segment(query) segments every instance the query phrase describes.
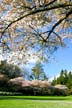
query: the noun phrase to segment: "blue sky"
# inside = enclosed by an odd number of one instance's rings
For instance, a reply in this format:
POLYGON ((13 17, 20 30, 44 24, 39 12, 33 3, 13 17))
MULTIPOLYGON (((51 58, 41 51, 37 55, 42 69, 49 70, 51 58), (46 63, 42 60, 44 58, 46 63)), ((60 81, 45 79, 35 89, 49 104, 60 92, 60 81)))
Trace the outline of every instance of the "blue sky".
POLYGON ((55 58, 55 59, 50 61, 50 63, 46 63, 44 66, 44 70, 47 74, 49 77, 50 78, 60 75, 59 74, 62 69, 66 70, 65 69, 69 70, 68 71, 72 70, 72 43, 67 42, 67 44, 65 48, 60 48, 51 56, 55 58))
MULTIPOLYGON (((49 62, 50 63, 44 63, 43 65, 44 71, 48 77, 49 79, 50 80, 51 80, 55 77, 59 75, 62 69, 65 70, 65 69, 69 71, 72 71, 72 45, 71 40, 70 42, 67 38, 65 42, 66 43, 66 47, 62 48, 64 47, 59 47, 57 51, 53 53, 53 56, 52 54, 49 62)), ((31 64, 26 65, 27 68, 31 69, 33 65, 34 65, 36 60, 34 59, 32 59, 30 60, 31 64)))
MULTIPOLYGON (((68 44, 66 41, 67 45, 66 48, 60 48, 53 54, 51 58, 56 58, 54 59, 50 59, 52 60, 48 63, 45 63, 44 66, 44 70, 48 76, 50 78, 51 78, 58 75, 62 69, 67 69, 68 71, 72 70, 72 43, 71 45, 68 41, 68 44)), ((30 61, 34 63, 35 63, 35 61, 32 57, 30 61)), ((72 30, 71 27, 69 31, 71 31, 72 34, 72 30)), ((52 28, 49 28, 51 27, 47 28, 48 30, 52 28)), ((46 28, 42 28, 43 30, 46 28)), ((1 56, 0 54, 0 58, 1 60, 1 56)), ((5 14, 6 13, 2 14, 5 15, 5 14)), ((28 0, 30 1, 32 0, 28 0)), ((0 0, 1 1, 3 0, 0 0)), ((9 6, 8 7, 9 9, 9 6)), ((53 23, 53 22, 52 21, 52 23, 53 23)), ((52 25, 52 24, 51 23, 51 25, 52 25)), ((61 30, 61 32, 62 32, 62 31, 61 30)))
MULTIPOLYGON (((63 68, 64 71, 65 69, 69 71, 72 71, 72 43, 68 41, 66 41, 66 45, 67 44, 65 48, 60 47, 60 49, 59 47, 57 51, 52 54, 54 55, 51 55, 51 59, 50 59, 49 63, 45 63, 43 67, 44 68, 44 72, 46 73, 49 78, 49 79, 53 79, 54 77, 58 76, 60 72, 63 68)), ((32 68, 32 67, 35 63, 37 59, 38 58, 32 58, 30 59, 31 65, 29 64, 25 66, 30 69, 32 68)), ((0 54, 0 58, 1 60, 1 56, 0 54)))

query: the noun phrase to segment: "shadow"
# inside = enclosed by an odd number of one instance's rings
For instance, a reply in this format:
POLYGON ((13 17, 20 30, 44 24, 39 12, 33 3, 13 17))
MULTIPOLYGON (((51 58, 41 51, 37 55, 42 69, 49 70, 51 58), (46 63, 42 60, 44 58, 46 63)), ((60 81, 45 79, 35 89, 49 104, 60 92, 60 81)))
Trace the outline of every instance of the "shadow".
POLYGON ((60 100, 68 100, 68 98, 64 97, 58 97, 60 96, 56 97, 44 97, 44 99, 42 95, 42 97, 36 97, 38 96, 35 97, 31 96, 33 97, 24 96, 26 97, 22 96, 0 96, 0 100, 57 100, 55 101, 60 100))

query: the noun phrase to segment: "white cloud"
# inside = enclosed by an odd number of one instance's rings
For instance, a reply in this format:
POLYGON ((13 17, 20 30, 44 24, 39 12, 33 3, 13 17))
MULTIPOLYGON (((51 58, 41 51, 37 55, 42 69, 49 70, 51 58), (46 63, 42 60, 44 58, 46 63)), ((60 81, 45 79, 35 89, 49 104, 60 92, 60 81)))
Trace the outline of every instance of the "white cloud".
POLYGON ((27 52, 21 51, 12 51, 8 53, 2 54, 1 49, 0 51, 0 60, 6 60, 11 63, 16 64, 23 64, 27 62, 30 64, 35 64, 36 62, 36 60, 37 62, 39 58, 35 55, 33 55, 34 51, 30 50, 26 51, 27 52))
POLYGON ((0 57, 0 61, 3 60, 3 56, 1 54, 0 57))
POLYGON ((49 77, 49 81, 53 81, 55 79, 53 78, 57 78, 61 75, 60 74, 59 72, 58 74, 50 78, 49 77))
POLYGON ((38 57, 30 57, 29 62, 29 63, 33 63, 31 64, 36 63, 37 60, 38 62, 38 57))

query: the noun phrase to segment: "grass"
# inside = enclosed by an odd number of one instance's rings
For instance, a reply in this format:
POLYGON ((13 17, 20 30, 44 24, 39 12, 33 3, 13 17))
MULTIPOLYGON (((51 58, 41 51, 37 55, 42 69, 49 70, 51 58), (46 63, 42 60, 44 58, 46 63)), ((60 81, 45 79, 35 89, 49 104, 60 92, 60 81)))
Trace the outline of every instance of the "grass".
POLYGON ((24 100, 22 99, 27 100, 63 100, 67 101, 65 100, 69 101, 72 100, 72 96, 0 96, 0 100, 6 100, 4 99, 8 100, 6 99, 10 100, 14 99, 12 100, 19 99, 24 100))
POLYGON ((56 96, 0 96, 0 108, 72 108, 72 96, 61 97, 60 95, 60 97, 56 96))

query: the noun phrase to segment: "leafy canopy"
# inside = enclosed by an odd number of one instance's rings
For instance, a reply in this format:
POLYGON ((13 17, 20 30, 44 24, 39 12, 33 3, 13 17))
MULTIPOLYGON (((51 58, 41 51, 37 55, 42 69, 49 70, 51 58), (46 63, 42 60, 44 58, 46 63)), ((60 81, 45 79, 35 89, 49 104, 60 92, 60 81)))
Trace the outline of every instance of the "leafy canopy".
POLYGON ((64 39, 67 38, 71 38, 72 30, 71 32, 72 26, 72 0, 0 0, 0 50, 3 50, 2 54, 3 53, 6 51, 19 51, 23 56, 22 55, 21 59, 24 59, 22 58, 29 54, 28 53, 27 51, 32 51, 32 55, 33 53, 35 57, 36 56, 40 57, 40 59, 43 59, 43 55, 46 59, 47 58, 50 51, 52 51, 52 52, 58 48, 60 46, 64 46, 64 39))
POLYGON ((5 61, 1 61, 0 66, 0 74, 5 75, 8 79, 9 77, 9 79, 23 76, 22 70, 17 66, 15 65, 10 64, 5 61))

